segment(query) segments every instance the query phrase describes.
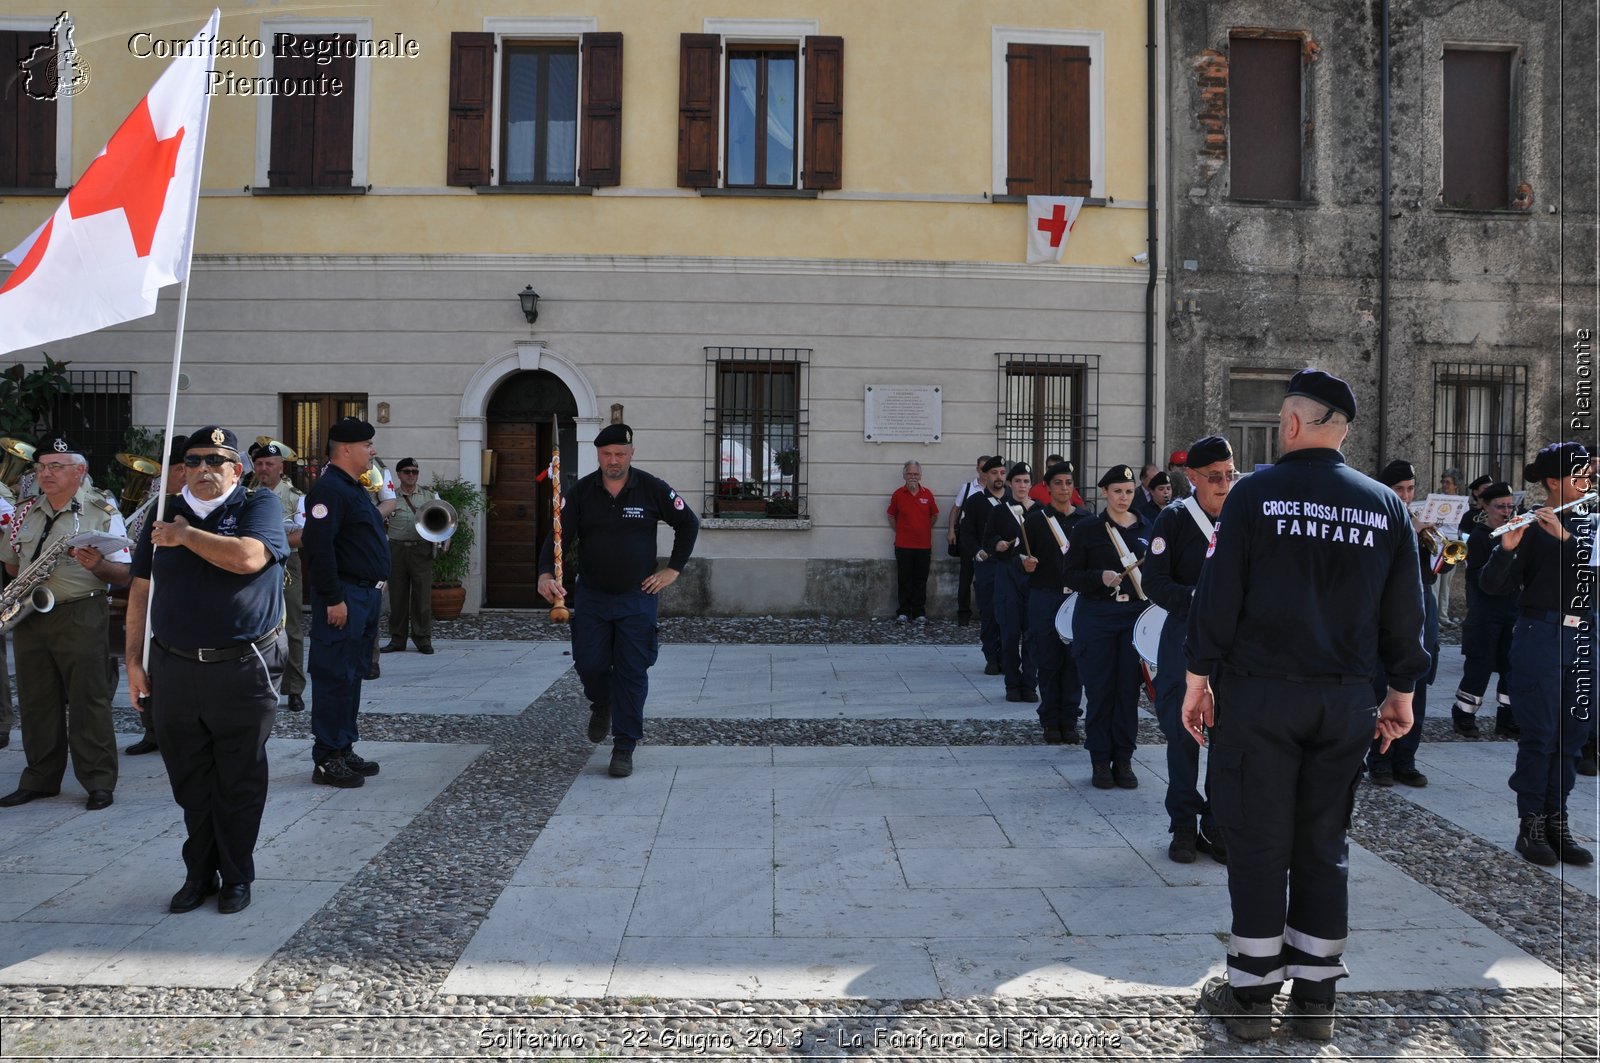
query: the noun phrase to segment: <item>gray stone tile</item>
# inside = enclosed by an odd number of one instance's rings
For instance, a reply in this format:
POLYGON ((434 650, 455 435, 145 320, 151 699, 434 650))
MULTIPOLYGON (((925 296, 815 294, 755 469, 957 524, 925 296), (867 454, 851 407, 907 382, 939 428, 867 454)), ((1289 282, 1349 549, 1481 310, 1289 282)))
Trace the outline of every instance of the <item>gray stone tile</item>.
POLYGON ((1072 789, 1064 778, 1049 764, 1032 764, 938 767, 894 765, 874 765, 868 772, 872 786, 891 788, 971 788, 984 792, 1015 789, 1061 791, 1061 798, 1066 798, 1072 789))
POLYGON ((614 815, 557 815, 550 818, 509 882, 511 886, 608 887, 636 888, 642 880, 644 869, 659 826, 659 817, 614 815))
POLYGON ((1040 890, 1028 888, 990 889, 876 889, 838 888, 822 890, 781 889, 776 898, 776 933, 781 937, 883 937, 904 940, 938 936, 984 938, 1022 938, 1065 934, 1065 928, 1040 890))
POLYGON ((1000 828, 993 816, 888 816, 887 821, 896 849, 1004 848, 1011 845, 1011 841, 1000 828))
POLYGON ((83 881, 84 875, 61 874, 0 873, 0 922, 8 922, 19 918, 30 910, 83 881))
POLYGON ((928 952, 921 944, 898 939, 775 938, 633 938, 624 938, 607 996, 633 996, 759 999, 845 999, 849 998, 926 999, 939 997, 939 987, 928 952))
POLYGON ((1511 944, 1488 929, 1479 927, 1442 930, 1396 930, 1385 933, 1356 933, 1351 936, 1344 958, 1352 976, 1340 982, 1340 992, 1392 991, 1461 988, 1498 988, 1555 987, 1562 985, 1562 974, 1511 944))
POLYGON ((977 791, 970 788, 946 789, 843 787, 821 792, 808 788, 796 789, 782 786, 775 790, 775 809, 779 815, 792 816, 842 815, 847 816, 876 815, 982 815, 988 811, 977 791))
POLYGON ((1104 817, 1125 840, 1132 851, 1142 857, 1161 880, 1172 886, 1225 884, 1227 880, 1226 867, 1217 863, 1208 855, 1200 855, 1192 864, 1180 864, 1172 861, 1166 854, 1172 837, 1168 830, 1169 818, 1164 814, 1156 819, 1143 814, 1109 814, 1104 817))
POLYGON ((749 849, 667 849, 658 844, 652 851, 626 931, 630 937, 741 937, 771 935, 773 925, 773 855, 771 847, 749 849))
POLYGON ((623 932, 638 891, 618 888, 515 886, 506 888, 439 990, 447 994, 530 995, 596 997, 606 994, 623 932))
POLYGON ((391 813, 341 808, 331 802, 328 806, 309 812, 265 845, 258 847, 255 859, 258 878, 343 882, 366 865, 413 817, 405 811, 391 813))
POLYGON ((597 753, 574 782, 557 809, 558 814, 626 815, 659 815, 664 811, 675 770, 670 764, 658 764, 651 761, 647 747, 641 747, 635 752, 633 776, 625 779, 613 779, 605 774, 610 752, 597 753))
POLYGON ((0 984, 24 985, 78 985, 86 973, 102 965, 151 928, 138 924, 28 923, 10 923, 0 935, 0 984))
POLYGON ((1226 883, 1191 886, 1145 885, 1109 890, 1095 887, 1045 888, 1044 893, 1069 930, 1078 935, 1226 934, 1231 926, 1231 912, 1226 883))
POLYGON ((910 887, 964 889, 987 888, 1073 886, 1121 887, 1156 884, 1161 881, 1147 863, 1125 846, 1097 848, 978 849, 954 850, 905 849, 898 854, 910 887))
POLYGON ((74 800, 80 814, 69 818, 0 854, 0 871, 73 874, 89 874, 97 871, 181 822, 181 812, 175 804, 138 804, 127 806, 114 805, 109 809, 91 813, 84 811, 81 802, 74 800))
POLYGON ((870 766, 878 764, 953 764, 957 761, 948 746, 776 746, 772 748, 773 763, 778 766, 791 765, 827 765, 870 766))
POLYGON ((1349 924, 1353 935, 1368 930, 1451 928, 1480 928, 1481 924, 1424 886, 1362 847, 1352 844, 1349 848, 1349 924))
MULTIPOLYGON (((935 939, 928 944, 945 997, 1055 997, 1163 994, 1198 987, 1210 975, 1224 972, 1225 951, 1214 935, 1184 935, 1070 936, 1027 941, 935 939)), ((1191 1018, 1194 1011, 1186 1009, 1181 1018, 1191 1018)))
POLYGON ((166 917, 170 896, 183 884, 185 872, 181 857, 183 830, 173 830, 157 841, 126 854, 99 871, 38 905, 20 919, 27 922, 42 921, 93 924, 133 924, 154 925, 166 917))
POLYGON ((815 846, 803 849, 788 844, 781 849, 775 847, 776 885, 781 890, 906 889, 906 882, 894 848, 888 842, 872 843, 864 840, 859 844, 846 843, 833 846, 815 846))
POLYGON ((770 850, 773 843, 773 818, 770 811, 754 810, 746 812, 733 812, 713 816, 691 811, 676 813, 671 810, 669 802, 669 811, 661 818, 655 844, 657 848, 698 849, 731 849, 763 847, 770 850))

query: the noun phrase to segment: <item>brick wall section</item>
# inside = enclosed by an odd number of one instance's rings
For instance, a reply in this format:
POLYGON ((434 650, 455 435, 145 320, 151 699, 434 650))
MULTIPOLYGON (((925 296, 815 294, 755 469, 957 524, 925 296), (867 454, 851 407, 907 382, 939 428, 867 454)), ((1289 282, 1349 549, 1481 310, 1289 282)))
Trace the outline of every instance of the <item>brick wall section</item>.
POLYGON ((1199 91, 1199 112, 1196 116, 1202 133, 1202 145, 1199 151, 1201 177, 1208 183, 1224 165, 1227 155, 1226 131, 1227 113, 1228 59, 1224 53, 1213 49, 1206 49, 1200 53, 1193 66, 1199 91))

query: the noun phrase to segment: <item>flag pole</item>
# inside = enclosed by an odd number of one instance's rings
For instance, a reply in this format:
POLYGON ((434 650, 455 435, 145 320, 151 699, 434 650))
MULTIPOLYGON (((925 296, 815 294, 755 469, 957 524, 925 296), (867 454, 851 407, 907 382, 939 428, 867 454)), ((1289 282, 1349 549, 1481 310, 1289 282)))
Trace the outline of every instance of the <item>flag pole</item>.
MULTIPOLYGON (((183 274, 180 285, 171 374, 163 437, 163 458, 170 458, 174 432, 189 289, 189 279, 197 220, 204 152, 209 119, 210 93, 206 92, 201 107, 190 209, 183 255, 183 274)), ((152 629, 150 620, 155 591, 154 565, 146 598, 141 665, 148 675, 152 629)), ((164 520, 167 494, 164 483, 158 493, 153 522, 164 520)), ((216 38, 221 10, 215 8, 206 28, 212 41, 216 38)), ((207 48, 207 87, 210 73, 215 69, 215 49, 207 48)), ((167 475, 165 465, 161 476, 167 475)))

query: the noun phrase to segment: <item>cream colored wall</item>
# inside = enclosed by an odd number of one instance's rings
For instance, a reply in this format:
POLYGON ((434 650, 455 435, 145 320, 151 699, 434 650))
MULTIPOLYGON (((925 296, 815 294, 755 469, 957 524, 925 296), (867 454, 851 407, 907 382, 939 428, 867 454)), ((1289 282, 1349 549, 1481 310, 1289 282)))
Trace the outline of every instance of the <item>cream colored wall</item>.
MULTIPOLYGON (((254 97, 216 95, 208 139, 197 252, 204 254, 501 253, 651 254, 1000 262, 1021 261, 1026 219, 1024 206, 984 203, 991 181, 993 27, 1091 30, 1105 33, 1106 194, 1139 206, 1146 196, 1144 6, 1122 0, 1069 3, 1058 0, 800 0, 781 9, 753 0, 712 7, 686 0, 492 4, 402 2, 308 8, 229 1, 223 5, 222 37, 259 36, 262 18, 369 18, 377 40, 402 32, 420 43, 419 59, 373 59, 368 172, 374 193, 363 197, 255 197, 243 191, 253 180, 258 104, 254 97), (484 17, 573 17, 594 17, 600 30, 624 33, 623 187, 590 197, 489 196, 444 187, 450 32, 482 30, 484 17), (676 188, 679 33, 700 32, 706 17, 815 19, 821 33, 845 38, 844 193, 966 197, 968 202, 860 201, 824 195, 818 201, 707 198, 676 188)), ((74 104, 74 174, 80 173, 166 63, 129 55, 128 36, 141 29, 169 38, 187 38, 200 26, 211 5, 205 2, 73 4, 78 46, 91 67, 91 84, 74 104)), ((1121 266, 1143 245, 1145 220, 1141 209, 1086 208, 1068 245, 1067 264, 1121 266)), ((38 200, 0 202, 0 236, 19 239, 38 224, 38 200)), ((255 77, 255 59, 224 59, 218 67, 255 77)))

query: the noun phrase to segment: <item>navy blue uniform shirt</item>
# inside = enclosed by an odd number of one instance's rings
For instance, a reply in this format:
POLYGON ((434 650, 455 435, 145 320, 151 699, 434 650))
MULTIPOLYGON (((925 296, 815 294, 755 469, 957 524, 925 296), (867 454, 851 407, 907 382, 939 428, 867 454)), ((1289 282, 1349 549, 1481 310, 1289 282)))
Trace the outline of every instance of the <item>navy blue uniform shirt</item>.
MULTIPOLYGON (((1008 488, 1000 504, 991 507, 982 539, 982 548, 1000 563, 1006 565, 1013 565, 1021 570, 1021 558, 1026 551, 1023 545, 1022 528, 1014 506, 1022 507, 1024 514, 1038 504, 1030 499, 1018 504, 1012 499, 1008 488), (1001 540, 1012 544, 1005 552, 998 551, 996 547, 1001 540)), ((1034 546, 1030 537, 1028 542, 1029 548, 1034 546)))
MULTIPOLYGON (((961 507, 962 516, 958 526, 958 545, 964 557, 975 559, 977 553, 985 548, 984 540, 992 510, 999 508, 1001 504, 999 497, 988 491, 979 491, 968 497, 961 507)), ((1003 494, 1009 496, 1008 488, 1003 494)))
POLYGON ((151 521, 142 529, 133 555, 132 574, 135 578, 153 579, 150 621, 152 637, 168 647, 183 649, 212 649, 255 640, 276 628, 284 618, 282 563, 289 555, 280 502, 269 493, 247 491, 239 484, 205 520, 196 516, 180 495, 168 496, 164 519, 169 523, 180 515, 192 526, 220 536, 256 538, 266 546, 269 561, 259 572, 242 574, 225 571, 184 546, 153 549, 151 521))
POLYGON ((1518 613, 1519 588, 1513 586, 1508 589, 1491 593, 1480 586, 1480 577, 1498 543, 1487 524, 1477 523, 1472 525, 1468 540, 1468 555, 1465 563, 1468 607, 1468 614, 1471 619, 1514 624, 1518 613))
POLYGON ((1407 509, 1393 491, 1349 467, 1337 449, 1308 448, 1286 454, 1272 467, 1243 478, 1227 496, 1218 525, 1214 553, 1203 567, 1192 600, 1185 649, 1189 673, 1211 675, 1220 665, 1236 673, 1323 682, 1367 682, 1378 663, 1389 688, 1409 693, 1432 662, 1422 642, 1424 615, 1416 538, 1407 509))
POLYGON ((1147 558, 1141 569, 1144 588, 1150 600, 1166 609, 1171 616, 1180 619, 1187 618, 1193 593, 1210 545, 1210 538, 1203 533, 1183 501, 1177 501, 1163 508, 1154 523, 1147 558))
POLYGON ((1133 607, 1142 608, 1145 603, 1138 598, 1131 575, 1127 576, 1117 588, 1106 587, 1101 573, 1107 570, 1121 572, 1124 568, 1121 556, 1107 531, 1108 527, 1116 529, 1130 552, 1137 558, 1145 558, 1149 545, 1147 525, 1139 518, 1128 528, 1114 523, 1106 511, 1098 515, 1080 522, 1073 530, 1069 539, 1070 547, 1065 565, 1064 577, 1067 586, 1089 599, 1113 600, 1120 593, 1126 595, 1133 607))
POLYGON ((1524 611, 1560 613, 1571 616, 1586 616, 1594 611, 1596 585, 1594 519, 1587 516, 1568 517, 1564 514, 1558 514, 1570 536, 1565 542, 1559 541, 1536 524, 1526 527, 1517 549, 1509 551, 1498 542, 1478 578, 1482 589, 1494 593, 1508 593, 1522 586, 1518 604, 1524 611))
POLYGON ((306 522, 302 537, 303 572, 322 605, 339 605, 345 601, 340 580, 376 582, 388 579, 390 567, 389 549, 383 521, 369 494, 346 472, 329 462, 305 499, 306 522))
POLYGON ((1081 522, 1092 519, 1093 515, 1085 507, 1075 507, 1064 515, 1050 505, 1042 504, 1030 510, 1024 521, 1033 554, 1039 562, 1028 581, 1029 587, 1061 593, 1066 589, 1065 578, 1066 559, 1071 549, 1064 549, 1051 529, 1049 518, 1053 516, 1057 525, 1070 544, 1071 531, 1081 522))
MULTIPOLYGON (((636 590, 656 569, 656 534, 658 522, 665 522, 674 529, 674 541, 668 567, 682 573, 698 536, 698 519, 680 496, 662 480, 637 468, 630 468, 626 482, 615 498, 605 487, 602 471, 596 470, 579 479, 563 498, 561 514, 564 550, 578 549, 580 581, 586 587, 612 593, 636 590)), ((539 557, 539 574, 554 573, 554 539, 547 539, 539 557)))

